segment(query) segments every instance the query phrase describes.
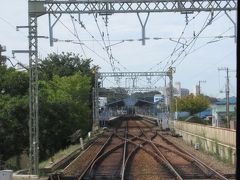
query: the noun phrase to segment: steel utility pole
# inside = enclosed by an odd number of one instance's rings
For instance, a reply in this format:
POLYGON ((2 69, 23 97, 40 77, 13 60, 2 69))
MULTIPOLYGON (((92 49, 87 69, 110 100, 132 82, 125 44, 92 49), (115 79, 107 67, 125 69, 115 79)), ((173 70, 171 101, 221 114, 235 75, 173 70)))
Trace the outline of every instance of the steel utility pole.
POLYGON ((201 83, 206 83, 206 81, 204 80, 200 80, 199 83, 199 96, 201 93, 201 83))
POLYGON ((172 102, 173 100, 173 72, 174 74, 176 70, 175 67, 169 67, 168 73, 170 84, 170 92, 169 101, 169 105, 170 111, 169 109, 170 115, 169 124, 171 130, 173 127, 173 119, 174 121, 173 112, 172 102))
POLYGON ((226 95, 226 114, 227 124, 227 128, 230 128, 230 124, 229 111, 229 94, 230 90, 229 85, 229 68, 223 67, 225 68, 218 68, 219 71, 223 70, 226 71, 227 76, 226 77, 225 93, 226 95))
POLYGON ((4 65, 5 64, 7 59, 5 55, 4 57, 2 54, 3 51, 4 53, 6 51, 6 47, 1 45, 0 46, 0 65, 4 65))

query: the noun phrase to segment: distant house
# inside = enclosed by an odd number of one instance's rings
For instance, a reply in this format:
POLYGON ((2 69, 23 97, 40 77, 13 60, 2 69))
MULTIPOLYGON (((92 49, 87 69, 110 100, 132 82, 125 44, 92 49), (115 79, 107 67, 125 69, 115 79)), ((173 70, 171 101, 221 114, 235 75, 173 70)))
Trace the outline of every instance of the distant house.
MULTIPOLYGON (((224 98, 225 99, 220 99, 212 105, 212 126, 219 127, 227 127, 226 120, 226 99, 224 98)), ((229 109, 230 121, 236 121, 236 97, 230 97, 229 100, 229 109)), ((233 129, 236 127, 232 127, 233 129)))
POLYGON ((212 108, 207 108, 207 109, 203 111, 198 113, 197 116, 202 119, 212 116, 212 108))
POLYGON ((164 102, 164 96, 161 94, 155 94, 154 97, 154 101, 153 99, 154 103, 161 101, 159 102, 164 102))

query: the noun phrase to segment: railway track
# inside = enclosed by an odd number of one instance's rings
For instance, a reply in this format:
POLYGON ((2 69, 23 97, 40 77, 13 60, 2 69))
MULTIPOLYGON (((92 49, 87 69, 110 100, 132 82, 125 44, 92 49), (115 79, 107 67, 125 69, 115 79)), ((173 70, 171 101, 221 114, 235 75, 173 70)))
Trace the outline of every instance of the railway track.
POLYGON ((63 173, 57 176, 58 179, 68 180, 72 179, 76 180, 85 179, 107 179, 126 180, 134 179, 143 180, 166 179, 222 179, 226 180, 226 178, 197 159, 187 152, 184 151, 176 146, 166 138, 164 133, 154 128, 154 123, 142 120, 129 120, 127 121, 123 121, 121 125, 117 128, 112 130, 112 132, 105 133, 100 137, 87 149, 68 166, 64 169, 63 173))

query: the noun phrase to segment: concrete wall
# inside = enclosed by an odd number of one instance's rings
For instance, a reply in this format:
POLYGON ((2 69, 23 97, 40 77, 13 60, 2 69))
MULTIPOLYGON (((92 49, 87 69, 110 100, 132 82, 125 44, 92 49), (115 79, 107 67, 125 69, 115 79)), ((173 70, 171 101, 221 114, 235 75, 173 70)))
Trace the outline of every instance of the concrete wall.
POLYGON ((13 180, 39 180, 39 177, 35 175, 13 175, 13 180))
POLYGON ((12 180, 12 176, 13 172, 12 170, 1 170, 0 173, 0 180, 12 180))
POLYGON ((189 144, 194 145, 198 143, 201 151, 202 150, 208 152, 223 160, 233 163, 231 164, 235 164, 236 160, 236 130, 227 129, 208 126, 194 123, 190 123, 178 121, 174 121, 174 129, 176 133, 181 135, 182 136, 184 141, 189 144))

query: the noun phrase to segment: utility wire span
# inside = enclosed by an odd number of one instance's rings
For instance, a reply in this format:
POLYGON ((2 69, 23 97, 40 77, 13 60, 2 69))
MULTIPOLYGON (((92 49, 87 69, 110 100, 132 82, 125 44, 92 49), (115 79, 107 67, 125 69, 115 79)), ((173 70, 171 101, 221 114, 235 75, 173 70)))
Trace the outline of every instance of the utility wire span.
POLYGON ((97 26, 97 28, 98 30, 103 43, 107 53, 111 66, 113 72, 115 72, 116 69, 114 63, 112 59, 112 55, 109 53, 109 49, 107 47, 104 39, 103 34, 100 29, 96 16, 93 14, 94 19, 97 26))
MULTIPOLYGON (((109 64, 109 63, 105 58, 101 56, 85 44, 80 41, 80 39, 76 36, 77 35, 73 33, 59 18, 59 21, 72 35, 78 39, 80 45, 84 45, 86 48, 92 52, 101 59, 103 60, 109 64)), ((85 26, 84 26, 83 22, 78 22, 80 23, 82 28, 83 28, 90 34, 93 39, 95 37, 88 32, 90 31, 87 31, 85 26)), ((73 23, 73 19, 77 20, 74 18, 75 17, 70 14, 71 19, 72 17, 72 21, 73 23)), ((111 63, 110 64, 111 66, 111 63)))
MULTIPOLYGON (((88 31, 86 27, 83 22, 84 21, 78 20, 72 15, 69 16, 71 17, 73 21, 78 22, 85 31, 91 36, 92 40, 97 42, 103 50, 107 52, 108 56, 111 61, 110 62, 111 67, 115 68, 115 69, 117 68, 112 66, 113 62, 112 59, 113 59, 120 65, 124 68, 126 69, 127 68, 123 66, 119 61, 114 58, 112 54, 111 50, 110 48, 110 52, 109 54, 108 47, 109 46, 107 46, 103 37, 103 35, 98 24, 96 17, 94 16, 95 21, 98 28, 98 30, 99 32, 104 45, 103 46, 100 42, 100 40, 97 40, 94 35, 89 32, 91 31, 88 31)), ((67 42, 70 42, 74 43, 74 41, 72 40, 67 40, 67 42)), ((109 37, 109 31, 108 33, 107 31, 108 39, 109 37)), ((106 30, 108 31, 108 29, 106 30)), ((110 42, 110 39, 109 40, 110 42)))
MULTIPOLYGON (((170 60, 172 57, 174 53, 178 52, 179 49, 182 49, 180 48, 176 49, 177 45, 179 44, 179 42, 183 35, 185 31, 187 25, 193 20, 201 13, 199 12, 186 23, 184 28, 179 38, 178 39, 177 43, 173 50, 171 54, 166 58, 164 59, 169 59, 169 61, 168 61, 163 69, 164 70, 168 65, 169 64, 170 64, 170 60)), ((210 24, 213 20, 213 12, 210 12, 212 17, 211 18, 209 22, 210 24)), ((216 19, 216 20, 221 17, 223 16, 223 15, 219 17, 216 19)), ((151 68, 150 68, 151 70, 154 66, 151 68)), ((158 65, 161 63, 156 64, 158 65)), ((220 13, 219 11, 218 15, 220 13)), ((182 53, 183 52, 179 53, 182 54, 182 53)), ((172 64, 170 65, 171 67, 172 65, 172 64)), ((183 38, 186 39, 188 38, 183 38)))
MULTIPOLYGON (((226 36, 222 36, 223 34, 227 32, 233 28, 233 26, 229 28, 225 31, 217 36, 216 36, 211 40, 200 46, 188 53, 188 55, 191 54, 196 51, 210 44, 211 43, 215 43, 226 39, 228 38, 226 36)), ((227 36, 233 38, 234 38, 234 35, 230 36, 227 36)))
MULTIPOLYGON (((185 49, 184 47, 183 50, 178 54, 177 59, 176 57, 173 61, 172 59, 171 62, 170 61, 165 65, 164 69, 169 65, 167 64, 171 63, 170 66, 174 66, 173 65, 178 59, 186 50, 192 43, 195 44, 195 43, 197 39, 197 38, 206 27, 206 23, 209 17, 210 13, 209 14, 205 21, 203 26, 200 31, 196 36, 194 36, 190 42, 191 43, 186 43, 185 49)), ((172 56, 170 57, 172 58, 172 56)))
MULTIPOLYGON (((181 47, 177 49, 177 47, 179 43, 179 42, 183 35, 185 31, 188 24, 200 14, 200 12, 197 13, 197 14, 188 21, 188 23, 186 23, 179 37, 175 46, 173 50, 170 54, 169 56, 168 56, 162 61, 161 62, 168 60, 168 61, 163 69, 165 69, 167 65, 168 63, 169 65, 169 61, 174 54, 175 53, 181 48, 181 47)), ((157 66, 161 64, 162 63, 158 63, 157 66)), ((154 66, 149 69, 152 70, 154 66)))
MULTIPOLYGON (((0 17, 1 20, 7 24, 16 31, 16 26, 15 26, 9 21, 2 17, 0 17)), ((21 31, 17 30, 17 32, 23 36, 23 37, 28 38, 28 36, 26 35, 24 35, 26 34, 21 31)), ((43 49, 40 47, 39 46, 40 53, 41 51, 46 53, 47 55, 47 52, 43 49)))
MULTIPOLYGON (((189 53, 194 46, 199 36, 206 28, 209 24, 210 20, 209 22, 208 19, 211 14, 210 12, 203 25, 203 26, 199 32, 191 39, 189 43, 187 43, 185 48, 179 53, 177 57, 173 60, 171 65, 172 65, 177 62, 183 53, 185 53, 185 55, 184 55, 182 60, 179 61, 181 61, 180 64, 183 60, 189 53)), ((211 23, 216 20, 215 17, 221 12, 218 12, 217 15, 216 15, 212 17, 211 17, 210 21, 211 19, 211 23)))
MULTIPOLYGON (((105 20, 105 26, 107 35, 108 45, 107 47, 106 45, 107 51, 109 48, 110 54, 112 59, 126 70, 129 71, 125 66, 120 63, 120 61, 115 58, 112 53, 112 50, 110 42, 110 36, 108 26, 108 20, 106 15, 106 19, 103 18, 105 17, 102 17, 103 21, 105 20)), ((119 70, 120 72, 120 69, 119 70)))
MULTIPOLYGON (((233 50, 232 50, 229 52, 221 58, 216 61, 218 62, 214 62, 210 65, 206 67, 206 68, 192 76, 192 78, 194 78, 200 75, 201 73, 201 76, 203 72, 209 69, 214 66, 215 67, 224 60, 225 60, 226 57, 233 53, 233 50)), ((218 78, 219 88, 220 86, 220 82, 219 78, 218 78)), ((219 77, 219 71, 218 72, 218 77, 219 77)))
MULTIPOLYGON (((86 25, 82 22, 84 21, 78 20, 72 15, 69 16, 73 19, 71 20, 75 20, 73 21, 77 22, 81 25, 81 29, 82 28, 91 36, 92 40, 97 42, 104 51, 107 51, 107 45, 105 48, 100 42, 100 40, 97 40, 94 35, 87 30, 86 25)), ((127 70, 127 68, 120 63, 119 60, 118 60, 111 55, 114 60, 121 66, 125 69, 127 70)), ((74 40, 61 40, 55 39, 56 41, 63 42, 68 42, 75 43, 74 40)), ((102 59, 104 59, 104 61, 108 61, 106 59, 101 56, 101 57, 98 55, 96 55, 102 59)), ((92 49, 89 49, 89 47, 87 47, 89 50, 96 54, 92 49)), ((101 33, 100 26, 99 28, 99 29, 101 33)), ((80 41, 83 42, 83 41, 84 40, 80 41)), ((110 42, 110 37, 109 40, 110 42)), ((108 32, 107 34, 109 34, 108 32)))
POLYGON ((7 57, 8 62, 9 61, 13 68, 14 68, 18 65, 22 67, 21 69, 26 69, 28 72, 29 68, 24 65, 18 60, 15 58, 13 59, 18 62, 15 64, 11 61, 10 57, 7 57))
MULTIPOLYGON (((196 42, 196 41, 198 37, 209 24, 210 21, 208 21, 209 17, 211 14, 210 12, 206 19, 204 23, 202 28, 201 29, 197 34, 198 35, 195 35, 189 43, 186 43, 186 45, 184 49, 182 50, 174 60, 171 60, 171 64, 170 66, 172 66, 181 56, 184 52, 186 53, 184 57, 185 58, 188 54, 196 42), (190 46, 190 47, 187 53, 185 52, 189 46, 190 46)), ((219 14, 220 12, 216 15, 215 16, 215 17, 213 17, 211 17, 211 23, 213 22, 214 18, 219 14)), ((163 69, 165 69, 170 62, 170 61, 168 61, 163 69)), ((158 80, 154 82, 153 85, 156 84, 156 83, 158 80)), ((175 47, 173 51, 174 53, 176 52, 175 49, 175 47)), ((172 55, 172 53, 170 56, 171 59, 172 55)), ((182 58, 181 63, 183 60, 182 58)), ((185 31, 185 28, 184 29, 185 31)))
POLYGON ((0 18, 0 19, 10 26, 12 28, 16 30, 16 26, 15 26, 7 20, 5 18, 1 17, 0 18))
MULTIPOLYGON (((84 46, 93 53, 97 56, 102 60, 106 62, 108 64, 110 63, 103 57, 97 53, 85 44, 80 41, 77 43, 75 44, 82 44, 84 46)), ((60 20, 59 21, 72 35, 77 38, 75 34, 60 20)))
MULTIPOLYGON (((182 58, 177 65, 177 66, 181 64, 186 57, 187 56, 190 54, 191 50, 194 46, 197 40, 199 35, 209 26, 209 22, 207 22, 209 17, 209 15, 206 20, 203 25, 203 26, 196 36, 192 39, 192 40, 184 50, 183 52, 181 52, 180 56, 179 56, 175 59, 173 63, 175 63, 180 57, 187 48, 190 46, 190 48, 188 50, 182 58), (190 44, 191 44, 192 44, 191 47, 190 44)), ((211 24, 214 20, 215 22, 214 18, 217 17, 220 12, 218 12, 215 16, 216 17, 212 17, 211 18, 211 24)))
MULTIPOLYGON (((112 44, 111 44, 106 47, 112 46, 110 47, 126 42, 132 42, 139 41, 139 39, 111 39, 108 41, 113 42, 117 42, 112 44)), ((226 35, 221 37, 217 36, 199 36, 198 39, 202 39, 219 38, 234 38, 233 35, 226 35)), ((93 36, 91 34, 89 35, 93 38, 92 39, 81 39, 82 42, 91 42, 95 41, 105 50, 104 46, 99 42, 102 40, 97 39, 93 36)), ((150 40, 167 40, 171 41, 179 38, 173 37, 154 37, 152 38, 147 39, 150 40), (154 39, 157 38, 159 39, 154 39)), ((54 42, 65 42, 67 43, 71 42, 75 42, 77 40, 73 39, 64 39, 54 38, 54 42)), ((188 36, 190 37, 183 37, 180 39, 191 39, 194 37, 190 36, 192 37, 188 36)), ((44 36, 44 39, 49 39, 49 36, 44 36)), ((88 32, 90 32, 87 29, 85 30, 88 32)))
MULTIPOLYGON (((86 59, 87 59, 87 58, 86 54, 82 45, 82 43, 79 37, 78 32, 76 28, 75 23, 72 18, 71 19, 74 29, 75 34, 74 32, 76 38, 77 38, 80 43, 79 43, 81 47, 83 53, 86 59)), ((71 17, 71 15, 69 16, 71 17)))
MULTIPOLYGON (((105 49, 105 47, 99 42, 102 40, 97 40, 94 35, 90 33, 91 32, 87 30, 89 29, 87 29, 85 23, 84 25, 83 21, 79 21, 72 15, 69 16, 76 22, 79 22, 77 23, 81 25, 81 29, 82 28, 91 36, 92 40, 97 42, 104 51, 105 49)), ((85 41, 91 41, 89 40, 82 40, 82 42, 85 41)), ((69 40, 72 41, 74 40, 69 40)))

